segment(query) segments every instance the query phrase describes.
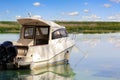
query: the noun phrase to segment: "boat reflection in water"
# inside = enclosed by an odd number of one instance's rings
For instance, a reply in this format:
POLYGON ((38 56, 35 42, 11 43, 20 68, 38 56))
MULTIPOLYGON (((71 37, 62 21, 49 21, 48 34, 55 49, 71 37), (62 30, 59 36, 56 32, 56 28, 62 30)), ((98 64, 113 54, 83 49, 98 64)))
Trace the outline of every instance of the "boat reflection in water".
POLYGON ((13 70, 9 71, 9 70, 2 72, 2 75, 0 71, 0 79, 5 80, 9 80, 7 79, 12 80, 74 80, 75 73, 74 73, 72 69, 71 69, 69 64, 65 65, 58 65, 50 67, 48 67, 44 68, 31 71, 29 70, 13 70))

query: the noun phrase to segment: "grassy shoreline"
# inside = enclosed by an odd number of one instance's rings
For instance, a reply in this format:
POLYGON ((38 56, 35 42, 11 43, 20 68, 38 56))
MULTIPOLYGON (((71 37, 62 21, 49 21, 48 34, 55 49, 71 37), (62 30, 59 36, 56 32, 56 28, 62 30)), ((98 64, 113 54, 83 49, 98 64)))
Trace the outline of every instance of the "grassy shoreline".
POLYGON ((60 25, 66 26, 66 27, 68 31, 68 32, 72 33, 71 32, 86 33, 109 33, 120 32, 120 22, 57 22, 58 24, 62 24, 60 25))
MULTIPOLYGON (((54 21, 60 25, 65 26, 68 32, 71 33, 109 33, 120 32, 120 22, 79 22, 75 21, 77 22, 71 21, 67 22, 63 21, 65 22, 59 21, 54 21)), ((18 22, 8 21, 0 21, 0 33, 19 33, 20 31, 20 24, 16 23, 18 22)))
POLYGON ((17 22, 9 21, 0 21, 0 33, 19 33, 20 31, 20 26, 17 22))

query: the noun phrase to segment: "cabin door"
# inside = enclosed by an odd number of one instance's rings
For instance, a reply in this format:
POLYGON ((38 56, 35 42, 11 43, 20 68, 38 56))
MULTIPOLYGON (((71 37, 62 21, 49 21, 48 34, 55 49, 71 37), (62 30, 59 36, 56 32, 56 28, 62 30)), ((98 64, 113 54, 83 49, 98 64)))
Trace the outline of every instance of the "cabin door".
POLYGON ((36 26, 35 29, 35 33, 34 40, 35 38, 34 43, 36 45, 41 45, 48 44, 49 40, 49 26, 36 26))

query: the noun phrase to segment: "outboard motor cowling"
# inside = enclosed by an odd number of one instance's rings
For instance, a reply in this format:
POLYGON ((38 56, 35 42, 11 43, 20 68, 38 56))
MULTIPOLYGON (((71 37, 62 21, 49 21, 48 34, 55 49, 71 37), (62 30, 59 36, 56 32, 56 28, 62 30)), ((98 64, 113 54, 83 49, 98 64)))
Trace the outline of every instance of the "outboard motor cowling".
POLYGON ((17 53, 17 48, 11 43, 13 42, 7 41, 3 42, 0 46, 0 64, 4 64, 14 62, 14 58, 16 57, 18 52, 17 53))

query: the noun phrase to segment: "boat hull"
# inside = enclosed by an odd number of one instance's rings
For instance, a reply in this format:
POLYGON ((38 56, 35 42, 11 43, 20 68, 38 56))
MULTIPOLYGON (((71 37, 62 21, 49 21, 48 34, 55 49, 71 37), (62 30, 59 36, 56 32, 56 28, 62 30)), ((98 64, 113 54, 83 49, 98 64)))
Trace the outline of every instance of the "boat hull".
POLYGON ((68 64, 69 57, 73 46, 71 46, 71 47, 57 54, 51 58, 47 60, 40 61, 36 62, 32 62, 34 61, 27 63, 29 62, 22 62, 22 61, 16 64, 18 68, 25 67, 26 67, 32 70, 42 68, 48 66, 52 66, 60 64, 68 64))

